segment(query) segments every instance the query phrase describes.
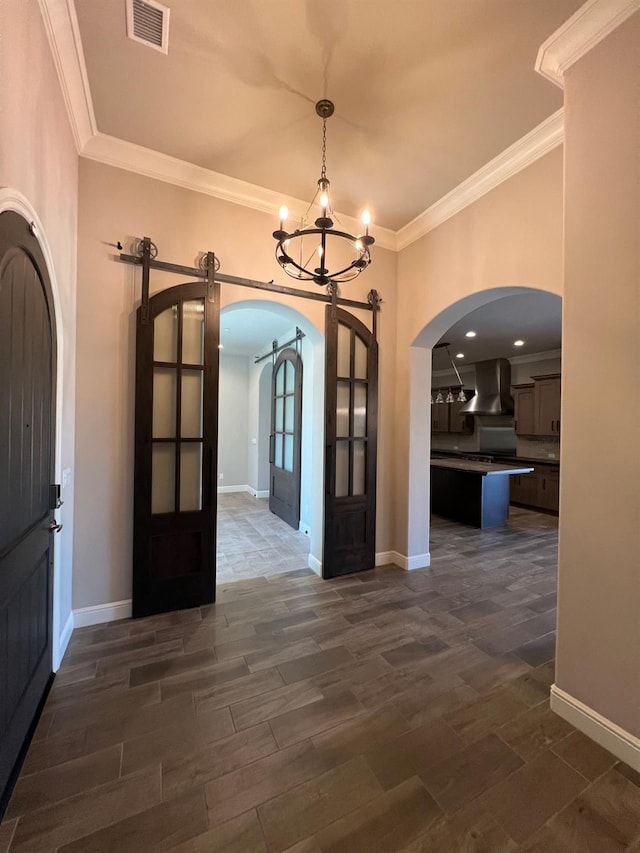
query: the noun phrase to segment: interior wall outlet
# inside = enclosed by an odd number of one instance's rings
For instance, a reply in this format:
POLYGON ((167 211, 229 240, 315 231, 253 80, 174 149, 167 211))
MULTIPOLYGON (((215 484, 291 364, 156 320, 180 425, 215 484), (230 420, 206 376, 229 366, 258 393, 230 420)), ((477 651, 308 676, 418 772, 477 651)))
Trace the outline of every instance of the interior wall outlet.
POLYGON ((222 473, 219 474, 219 479, 222 480, 224 479, 224 474, 222 473))

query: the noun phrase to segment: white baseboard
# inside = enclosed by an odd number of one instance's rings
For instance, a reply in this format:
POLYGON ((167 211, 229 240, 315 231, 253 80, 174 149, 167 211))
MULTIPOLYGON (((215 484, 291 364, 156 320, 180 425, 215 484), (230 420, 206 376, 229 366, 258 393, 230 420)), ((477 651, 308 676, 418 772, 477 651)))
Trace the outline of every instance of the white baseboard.
POLYGON ((386 552, 380 552, 376 554, 376 566, 391 563, 407 571, 429 567, 430 565, 430 553, 418 555, 408 556, 395 551, 390 551, 386 552))
POLYGON ((312 569, 317 575, 322 576, 322 563, 315 557, 311 554, 309 554, 308 559, 308 567, 312 569))
POLYGON ((84 627, 132 617, 132 604, 131 599, 99 605, 81 608, 73 611, 73 624, 74 628, 84 627))
POLYGON ((393 564, 399 567, 403 567, 401 555, 394 551, 388 551, 384 552, 377 552, 375 555, 375 567, 393 564))
POLYGON ((256 498, 269 498, 269 490, 262 490, 258 491, 246 484, 241 485, 223 486, 218 486, 217 490, 218 494, 231 493, 247 493, 256 498))
POLYGON ((640 738, 633 735, 561 689, 554 684, 551 688, 550 706, 553 711, 636 771, 640 772, 640 738))
POLYGON ((74 627, 74 613, 70 612, 63 628, 56 647, 54 649, 53 654, 52 667, 54 672, 57 672, 61 664, 72 634, 74 627))

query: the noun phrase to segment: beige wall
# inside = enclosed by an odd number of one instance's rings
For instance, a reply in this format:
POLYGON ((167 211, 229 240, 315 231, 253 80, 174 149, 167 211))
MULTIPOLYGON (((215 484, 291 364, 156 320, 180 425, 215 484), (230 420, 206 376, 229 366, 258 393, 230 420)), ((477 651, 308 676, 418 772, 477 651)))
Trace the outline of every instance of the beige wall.
POLYGON ((557 686, 635 736, 640 736, 640 458, 639 366, 640 362, 640 82, 640 12, 636 14, 571 68, 566 77, 566 134, 565 295, 563 341, 563 409, 560 566, 558 626, 557 686))
POLYGON ((62 479, 62 471, 68 469, 72 479, 63 491, 64 505, 57 515, 65 527, 55 541, 54 620, 54 667, 57 663, 59 638, 65 627, 70 628, 72 569, 74 476, 76 243, 77 221, 77 155, 49 46, 36 0, 0 0, 0 207, 12 206, 11 198, 19 198, 40 225, 37 234, 49 256, 56 301, 56 318, 58 329, 58 429, 56 453, 56 476, 62 479))
POLYGON ((428 549, 429 512, 428 465, 430 442, 429 428, 430 348, 455 322, 480 305, 523 288, 543 289, 558 294, 562 292, 562 150, 556 149, 485 196, 401 252, 398 263, 398 313, 396 387, 396 487, 395 548, 407 557, 424 555, 428 549))
MULTIPOLYGON (((200 251, 213 250, 220 257, 222 273, 291 285, 291 281, 276 265, 271 233, 276 225, 276 211, 273 217, 201 194, 83 159, 80 164, 78 286, 77 458, 78 465, 74 587, 74 608, 127 600, 131 597, 134 311, 140 299, 140 270, 115 262, 115 250, 108 245, 120 239, 128 249, 134 237, 150 236, 158 247, 160 259, 193 266, 200 251)), ((396 255, 374 246, 374 264, 359 280, 343 287, 344 295, 364 301, 369 288, 378 288, 384 300, 379 325, 381 350, 377 551, 391 548, 393 423, 393 389, 395 365, 396 255)), ((324 304, 223 284, 223 305, 242 300, 285 301, 321 332, 324 328, 324 304)), ((177 277, 153 273, 152 292, 180 282, 177 277)), ((369 312, 358 312, 365 322, 370 322, 369 312)))

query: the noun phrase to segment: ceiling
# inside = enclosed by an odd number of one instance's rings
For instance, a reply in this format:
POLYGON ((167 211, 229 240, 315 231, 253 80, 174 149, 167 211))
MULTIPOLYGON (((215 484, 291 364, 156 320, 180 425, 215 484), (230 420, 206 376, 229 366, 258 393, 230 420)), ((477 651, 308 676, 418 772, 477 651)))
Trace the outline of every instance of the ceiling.
POLYGON ((327 123, 327 174, 331 181, 333 208, 357 217, 364 206, 370 207, 375 223, 397 231, 560 108, 563 92, 533 70, 540 44, 583 4, 583 0, 265 0, 171 0, 169 51, 166 55, 126 38, 125 0, 74 0, 98 131, 294 198, 311 200, 319 174, 322 125, 313 108, 316 101, 325 96, 335 101, 336 113, 327 123))
MULTIPOLYGON (((458 322, 441 338, 441 342, 448 341, 451 355, 459 369, 467 365, 478 361, 500 357, 509 358, 559 350, 561 346, 561 315, 562 301, 560 297, 549 293, 532 293, 509 296, 494 301, 471 312, 458 322), (466 338, 466 331, 476 331, 476 337, 466 338), (514 340, 523 340, 525 345, 518 347, 514 346, 514 340), (465 354, 462 360, 456 357, 459 352, 465 354)), ((444 348, 433 350, 433 371, 446 370, 451 366, 444 348)))
POLYGON ((291 320, 265 308, 245 307, 233 305, 222 309, 220 323, 220 340, 224 355, 253 357, 265 354, 269 351, 273 340, 280 340, 285 343, 283 336, 290 332, 294 333, 291 320))

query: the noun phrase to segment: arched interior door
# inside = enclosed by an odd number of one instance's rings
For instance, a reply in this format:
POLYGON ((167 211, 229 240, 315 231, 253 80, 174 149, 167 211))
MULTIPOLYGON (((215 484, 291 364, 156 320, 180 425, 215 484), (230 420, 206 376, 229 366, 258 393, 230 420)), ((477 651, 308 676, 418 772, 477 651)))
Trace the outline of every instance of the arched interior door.
POLYGON ((269 462, 270 468, 269 509, 294 528, 298 529, 300 517, 301 432, 302 414, 302 361, 295 349, 286 349, 281 352, 275 363, 272 376, 272 402, 269 462))
POLYGON ((159 293, 150 300, 148 323, 139 307, 137 317, 134 523, 133 616, 140 616, 197 606, 215 601, 216 503, 219 359, 219 285, 196 282, 177 286, 159 293))
POLYGON ((374 336, 357 318, 342 309, 329 305, 326 309, 325 424, 325 516, 323 562, 323 576, 327 578, 373 568, 375 561, 378 346, 374 336))
POLYGON ((0 818, 10 782, 52 675, 52 658, 53 516, 51 486, 54 478, 55 378, 56 342, 50 283, 43 254, 25 219, 12 212, 0 213, 0 818))

